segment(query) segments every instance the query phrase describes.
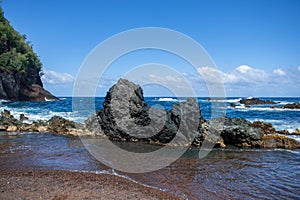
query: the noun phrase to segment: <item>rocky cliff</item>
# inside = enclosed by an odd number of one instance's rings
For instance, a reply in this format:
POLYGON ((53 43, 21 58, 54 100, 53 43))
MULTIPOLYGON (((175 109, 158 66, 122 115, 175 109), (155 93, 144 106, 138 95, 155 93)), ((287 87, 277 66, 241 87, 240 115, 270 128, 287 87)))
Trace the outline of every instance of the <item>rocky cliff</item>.
POLYGON ((58 100, 58 98, 54 96, 49 92, 43 88, 43 85, 38 72, 33 70, 28 72, 27 74, 21 74, 17 72, 5 69, 0 67, 0 99, 8 100, 13 101, 39 101, 54 100, 58 100))
POLYGON ((47 99, 52 100, 57 100, 58 98, 54 96, 49 92, 44 89, 42 82, 40 78, 40 73, 42 66, 41 62, 28 41, 26 41, 26 35, 21 35, 10 25, 9 21, 5 18, 1 8, 0 9, 0 99, 8 100, 13 101, 46 101, 47 99))

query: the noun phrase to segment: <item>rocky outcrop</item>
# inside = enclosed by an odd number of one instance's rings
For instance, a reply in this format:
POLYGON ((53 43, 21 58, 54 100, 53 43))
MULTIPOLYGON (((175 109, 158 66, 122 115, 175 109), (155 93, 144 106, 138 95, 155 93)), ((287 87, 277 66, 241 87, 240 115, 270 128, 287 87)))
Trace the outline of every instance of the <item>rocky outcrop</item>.
POLYGON ((253 126, 252 123, 242 118, 228 118, 224 117, 223 119, 224 125, 223 129, 221 131, 221 137, 223 138, 225 146, 226 145, 232 145, 240 147, 258 147, 260 146, 260 142, 263 136, 263 134, 262 130, 253 126))
POLYGON ((30 70, 25 74, 18 72, 8 70, 0 67, 0 99, 8 100, 13 101, 37 101, 56 100, 60 100, 42 87, 43 85, 37 70, 30 70))
POLYGON ((268 100, 264 100, 257 98, 250 98, 246 99, 243 99, 239 101, 240 103, 241 104, 248 105, 252 105, 267 104, 277 104, 277 102, 275 102, 268 100))
POLYGON ((175 141, 176 145, 190 145, 194 138, 198 136, 199 119, 200 113, 199 106, 195 99, 189 97, 186 102, 182 102, 178 104, 174 104, 171 110, 156 109, 148 106, 144 99, 141 87, 125 79, 121 79, 108 91, 103 104, 103 108, 86 121, 86 125, 89 130, 95 132, 104 132, 111 140, 132 141, 140 141, 158 144, 165 144, 170 142, 174 138, 176 134, 180 132, 183 136, 182 138, 175 141), (195 130, 190 132, 185 130, 195 130))
POLYGON ((277 109, 275 108, 286 109, 300 109, 300 103, 298 102, 294 102, 296 103, 291 103, 281 106, 273 106, 270 108, 274 108, 277 109))

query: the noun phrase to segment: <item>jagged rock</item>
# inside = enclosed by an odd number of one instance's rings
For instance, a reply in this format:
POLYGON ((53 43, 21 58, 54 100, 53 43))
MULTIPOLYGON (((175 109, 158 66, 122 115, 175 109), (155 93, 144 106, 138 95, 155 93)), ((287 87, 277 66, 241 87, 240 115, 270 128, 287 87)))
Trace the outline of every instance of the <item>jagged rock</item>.
POLYGON ((1 112, 1 117, 5 118, 9 118, 7 119, 12 118, 13 118, 13 115, 11 115, 10 111, 9 111, 5 109, 3 110, 5 111, 1 112))
POLYGON ((9 129, 12 130, 12 127, 9 126, 11 126, 18 126, 20 124, 19 120, 15 119, 13 115, 11 115, 10 111, 6 110, 2 111, 4 112, 1 112, 0 120, 1 124, 0 122, 1 127, 2 127, 6 129, 9 127, 11 128, 9 129))
POLYGON ((229 118, 225 117, 223 118, 224 122, 224 126, 222 131, 221 132, 221 136, 224 140, 225 145, 233 145, 243 147, 251 146, 252 147, 256 147, 260 145, 260 142, 263 136, 263 132, 259 128, 255 128, 252 124, 252 123, 242 118, 229 118))
POLYGON ((19 115, 21 116, 19 117, 20 119, 20 121, 24 121, 28 120, 28 116, 27 118, 23 113, 19 115))
POLYGON ((124 79, 120 79, 116 84, 109 89, 103 103, 103 108, 85 122, 90 131, 101 131, 107 135, 111 140, 142 141, 153 143, 165 144, 170 142, 174 138, 177 133, 179 133, 181 139, 177 139, 173 144, 184 145, 190 145, 198 133, 199 119, 200 113, 199 106, 195 99, 189 97, 186 102, 182 102, 178 104, 174 104, 171 110, 156 109, 148 106, 144 99, 142 88, 138 85, 124 79), (195 131, 189 132, 186 130, 192 130, 192 127, 195 131))
POLYGON ((260 145, 264 148, 276 148, 293 149, 299 149, 300 147, 300 143, 297 141, 293 139, 286 136, 279 135, 275 134, 270 134, 272 135, 267 135, 263 136, 262 141, 262 145, 260 145))
POLYGON ((274 134, 276 131, 273 125, 269 123, 265 123, 260 121, 255 121, 254 123, 253 121, 253 126, 256 128, 260 128, 264 133, 265 134, 274 134))
POLYGON ((48 131, 53 132, 51 133, 65 134, 69 134, 73 135, 69 132, 72 132, 74 135, 73 130, 77 128, 76 127, 75 122, 73 122, 58 116, 55 116, 48 120, 48 125, 47 127, 48 131))
POLYGON ((252 98, 250 99, 243 99, 239 101, 241 104, 247 105, 251 105, 266 104, 277 104, 277 102, 275 102, 268 100, 262 100, 258 98, 252 98))

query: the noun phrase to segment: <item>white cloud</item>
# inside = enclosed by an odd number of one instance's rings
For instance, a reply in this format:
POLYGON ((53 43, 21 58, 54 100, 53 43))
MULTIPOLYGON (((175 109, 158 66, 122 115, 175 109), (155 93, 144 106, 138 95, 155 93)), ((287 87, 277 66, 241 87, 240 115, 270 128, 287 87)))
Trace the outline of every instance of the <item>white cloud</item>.
POLYGON ((231 74, 235 74, 234 75, 239 77, 242 82, 251 83, 259 83, 264 82, 268 80, 268 75, 265 71, 245 65, 244 65, 237 67, 234 72, 231 72, 231 74))
POLYGON ((213 67, 208 67, 206 66, 198 68, 198 71, 206 82, 213 83, 213 82, 218 83, 220 82, 219 78, 221 78, 224 84, 245 83, 259 83, 264 82, 268 80, 268 74, 262 70, 253 68, 249 66, 245 65, 242 65, 238 67, 233 71, 227 73, 217 69, 213 67))
POLYGON ((286 75, 286 72, 281 69, 274 69, 273 72, 275 75, 282 76, 286 75))
POLYGON ((252 70, 252 68, 246 65, 242 65, 236 68, 237 73, 238 72, 244 74, 252 70))
POLYGON ((63 84, 72 83, 74 81, 74 77, 70 74, 66 73, 61 73, 50 70, 44 70, 43 72, 43 76, 41 78, 43 82, 43 83, 55 85, 58 84, 63 84))
MULTIPOLYGON (((221 82, 217 79, 221 77, 225 90, 228 95, 235 96, 239 95, 242 96, 256 95, 260 96, 269 95, 273 96, 276 95, 280 96, 281 95, 285 96, 288 95, 299 95, 300 88, 299 76, 300 71, 299 67, 280 69, 275 69, 268 72, 261 69, 254 68, 246 65, 242 65, 229 72, 224 72, 216 68, 204 66, 197 69, 201 75, 203 79, 206 79, 206 84, 215 83, 219 83, 221 82), (287 85, 289 89, 287 91, 287 85), (275 91, 274 88, 278 88, 275 91)), ((197 81, 198 87, 206 87, 202 80, 202 86, 201 81, 197 81)), ((194 82, 195 78, 192 76, 186 76, 189 81, 194 82)))

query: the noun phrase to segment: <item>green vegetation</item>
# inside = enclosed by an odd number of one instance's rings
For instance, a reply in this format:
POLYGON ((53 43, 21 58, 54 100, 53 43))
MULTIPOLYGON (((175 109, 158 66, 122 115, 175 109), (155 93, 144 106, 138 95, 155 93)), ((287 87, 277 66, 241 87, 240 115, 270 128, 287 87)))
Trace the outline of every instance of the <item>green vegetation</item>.
POLYGON ((0 9, 0 67, 15 72, 26 73, 30 70, 36 70, 40 71, 42 66, 42 65, 37 55, 33 51, 32 47, 28 41, 26 41, 26 35, 21 35, 10 25, 9 21, 5 18, 1 7, 0 9))

